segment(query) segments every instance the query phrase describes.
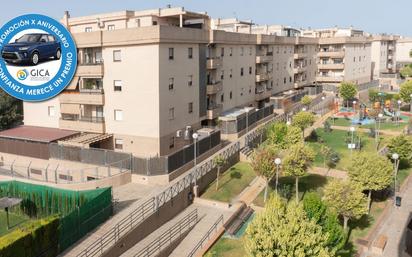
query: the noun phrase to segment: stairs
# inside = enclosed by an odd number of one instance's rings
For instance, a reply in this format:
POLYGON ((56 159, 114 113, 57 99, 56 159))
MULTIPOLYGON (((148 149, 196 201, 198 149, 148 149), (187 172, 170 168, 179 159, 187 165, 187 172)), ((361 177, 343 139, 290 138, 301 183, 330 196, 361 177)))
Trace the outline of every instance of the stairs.
POLYGON ((244 148, 240 150, 240 161, 249 162, 250 162, 250 158, 253 153, 254 149, 248 146, 245 146, 244 148))

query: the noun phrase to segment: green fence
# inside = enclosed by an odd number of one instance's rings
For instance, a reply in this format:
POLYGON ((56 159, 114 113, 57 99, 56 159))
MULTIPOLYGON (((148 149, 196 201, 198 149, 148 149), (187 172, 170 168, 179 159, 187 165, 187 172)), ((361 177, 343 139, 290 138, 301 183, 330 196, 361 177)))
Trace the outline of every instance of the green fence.
POLYGON ((59 244, 59 250, 63 251, 90 231, 109 218, 112 214, 112 193, 111 188, 106 188, 82 191, 74 191, 55 188, 41 185, 37 185, 14 181, 8 182, 0 182, 0 197, 8 196, 22 198, 23 200, 20 206, 14 208, 10 211, 19 212, 34 218, 41 218, 56 214, 60 215, 60 221, 58 242, 53 242, 59 244))

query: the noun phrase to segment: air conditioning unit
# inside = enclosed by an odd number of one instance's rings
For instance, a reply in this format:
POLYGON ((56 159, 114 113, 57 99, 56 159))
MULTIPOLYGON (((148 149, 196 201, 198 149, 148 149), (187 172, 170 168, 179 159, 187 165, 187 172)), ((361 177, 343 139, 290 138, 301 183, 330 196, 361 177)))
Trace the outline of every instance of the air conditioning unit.
POLYGON ((176 137, 178 138, 182 137, 183 133, 183 131, 182 130, 178 130, 177 132, 176 130, 176 137))
POLYGON ((193 130, 191 126, 186 126, 186 128, 184 134, 184 139, 186 140, 190 140, 193 132, 193 130))

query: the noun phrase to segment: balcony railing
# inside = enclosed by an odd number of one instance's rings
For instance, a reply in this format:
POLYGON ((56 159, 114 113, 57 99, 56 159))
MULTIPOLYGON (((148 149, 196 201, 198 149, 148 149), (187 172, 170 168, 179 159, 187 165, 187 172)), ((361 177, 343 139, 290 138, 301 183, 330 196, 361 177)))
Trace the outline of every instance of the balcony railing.
POLYGON ((211 95, 214 94, 218 93, 218 92, 222 91, 223 85, 222 87, 222 82, 220 81, 219 81, 212 83, 208 83, 207 86, 207 94, 211 95))
POLYGON ((318 68, 321 69, 337 69, 341 70, 344 69, 344 64, 342 63, 320 63, 319 65, 318 63, 318 68))
POLYGON ((210 119, 214 119, 218 117, 222 111, 223 105, 221 104, 216 104, 208 106, 207 111, 207 118, 210 119))
POLYGON ((344 58, 345 56, 345 52, 342 48, 341 50, 325 51, 321 51, 317 53, 318 57, 323 57, 340 58, 344 58))
POLYGON ((294 53, 294 59, 302 59, 307 57, 307 54, 305 53, 294 53))
POLYGON ((99 105, 104 105, 104 97, 103 90, 91 89, 80 89, 80 91, 71 93, 63 93, 59 95, 59 99, 60 103, 73 104, 78 104, 99 105))
POLYGON ((263 63, 267 63, 273 60, 273 56, 259 55, 261 56, 256 56, 256 63, 259 64, 263 63))
POLYGON ((102 117, 82 117, 74 118, 64 117, 59 120, 59 128, 72 130, 84 132, 99 133, 105 133, 105 125, 104 118, 102 117))
POLYGON ((207 59, 207 69, 216 69, 222 66, 222 59, 221 59, 217 57, 215 57, 207 59))
POLYGON ((102 77, 104 74, 104 68, 103 63, 82 63, 80 64, 79 64, 76 71, 76 75, 81 77, 84 76, 93 76, 102 77))
POLYGON ((270 79, 270 75, 267 73, 263 73, 259 74, 256 74, 256 82, 261 82, 266 81, 270 79))
POLYGON ((316 79, 317 82, 327 82, 338 83, 343 81, 343 76, 317 76, 316 79))
POLYGON ((256 93, 255 96, 255 100, 258 101, 269 98, 269 96, 270 98, 272 94, 271 91, 267 90, 268 91, 264 90, 262 90, 264 91, 260 93, 256 93))
POLYGON ((295 66, 294 69, 294 73, 296 74, 301 73, 305 71, 306 71, 306 67, 300 66, 295 66))

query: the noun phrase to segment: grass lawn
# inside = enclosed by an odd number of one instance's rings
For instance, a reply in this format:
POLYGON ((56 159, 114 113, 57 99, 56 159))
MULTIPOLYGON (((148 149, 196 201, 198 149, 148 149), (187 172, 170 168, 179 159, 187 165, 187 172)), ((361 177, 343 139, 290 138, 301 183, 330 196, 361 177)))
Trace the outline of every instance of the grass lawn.
MULTIPOLYGON (((329 178, 322 176, 314 174, 309 174, 299 179, 299 196, 301 200, 305 192, 312 191, 316 191, 320 194, 322 194, 323 187, 325 186, 329 179, 329 178)), ((295 177, 283 177, 279 178, 279 193, 283 196, 289 199, 295 199, 295 177)), ((264 205, 264 189, 255 200, 254 203, 255 205, 263 207, 264 205)), ((271 181, 269 185, 268 192, 268 196, 275 191, 275 181, 271 181)))
MULTIPOLYGON (((351 156, 350 151, 347 147, 347 143, 345 141, 348 131, 338 130, 334 130, 330 133, 326 133, 322 128, 318 128, 316 132, 318 136, 323 139, 324 144, 328 146, 338 153, 340 157, 340 160, 337 165, 335 169, 342 170, 346 170, 350 164, 351 156)), ((370 138, 367 134, 363 133, 357 133, 361 135, 362 143, 362 147, 361 151, 375 153, 376 151, 374 138, 370 138)), ((307 143, 314 149, 316 154, 314 164, 314 166, 323 167, 323 156, 320 152, 321 147, 321 143, 317 142, 308 141, 307 143)), ((380 144, 381 146, 384 145, 388 138, 389 137, 382 137, 380 144)), ((357 150, 353 150, 354 154, 357 150)), ((356 139, 356 133, 354 137, 356 139)))
MULTIPOLYGON (((406 125, 407 125, 409 118, 410 117, 404 116, 402 115, 401 117, 404 122, 402 122, 398 125, 392 121, 390 122, 381 123, 380 125, 380 129, 383 130, 392 130, 399 131, 403 130, 406 125)), ((328 121, 331 125, 342 126, 348 127, 353 126, 350 119, 348 118, 336 118, 334 122, 332 118, 329 118, 328 121)), ((371 128, 375 128, 375 124, 369 124, 365 125, 360 125, 359 128, 367 128, 365 129, 371 128)))
POLYGON ((21 224, 28 220, 28 218, 24 216, 18 215, 13 213, 9 213, 9 217, 11 229, 9 230, 7 230, 7 223, 6 212, 2 210, 0 212, 0 236, 2 236, 13 230, 15 228, 16 228, 21 224))
POLYGON ((246 256, 246 252, 245 251, 243 242, 243 238, 238 239, 234 239, 223 237, 221 237, 212 247, 206 254, 205 257, 241 257, 246 256))
POLYGON ((239 162, 230 168, 225 172, 221 176, 219 180, 219 188, 220 189, 216 190, 216 181, 209 185, 205 192, 201 196, 201 197, 224 202, 229 202, 243 191, 251 182, 256 176, 254 172, 249 164, 244 162, 239 162))

